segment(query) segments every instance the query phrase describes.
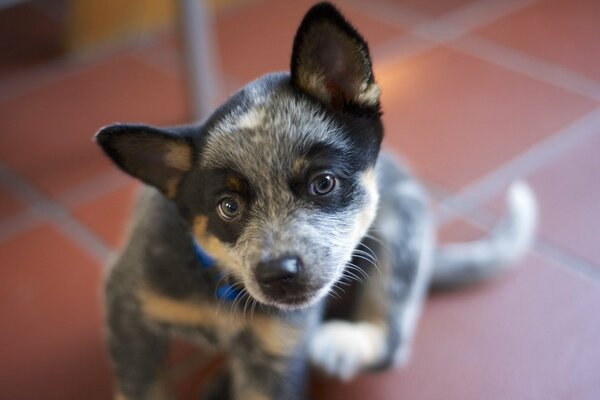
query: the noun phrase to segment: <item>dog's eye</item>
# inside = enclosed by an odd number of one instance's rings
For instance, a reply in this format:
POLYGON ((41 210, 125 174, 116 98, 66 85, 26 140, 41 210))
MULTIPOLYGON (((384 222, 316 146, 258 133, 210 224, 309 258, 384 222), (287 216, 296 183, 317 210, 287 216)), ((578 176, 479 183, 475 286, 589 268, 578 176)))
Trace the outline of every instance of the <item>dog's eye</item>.
POLYGON ((220 200, 217 207, 217 212, 220 218, 221 218, 225 221, 230 222, 236 219, 241 215, 242 209, 241 202, 237 198, 232 196, 228 196, 220 200))
POLYGON ((320 196, 325 195, 329 193, 334 189, 336 182, 335 176, 329 173, 322 173, 313 178, 310 183, 309 191, 311 195, 316 195, 320 196))

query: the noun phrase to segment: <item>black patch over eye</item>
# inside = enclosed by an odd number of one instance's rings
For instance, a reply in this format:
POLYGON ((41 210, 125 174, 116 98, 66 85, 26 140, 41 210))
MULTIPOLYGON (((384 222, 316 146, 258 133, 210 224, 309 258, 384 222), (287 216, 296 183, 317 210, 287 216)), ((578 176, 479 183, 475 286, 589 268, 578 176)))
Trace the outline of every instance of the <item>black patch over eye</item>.
POLYGON ((312 195, 321 196, 329 194, 335 187, 336 183, 336 179, 334 175, 330 173, 321 173, 312 178, 309 185, 309 193, 312 195))
POLYGON ((227 222, 234 221, 240 217, 243 209, 242 203, 237 196, 228 196, 222 198, 219 202, 217 206, 217 213, 221 219, 227 222))

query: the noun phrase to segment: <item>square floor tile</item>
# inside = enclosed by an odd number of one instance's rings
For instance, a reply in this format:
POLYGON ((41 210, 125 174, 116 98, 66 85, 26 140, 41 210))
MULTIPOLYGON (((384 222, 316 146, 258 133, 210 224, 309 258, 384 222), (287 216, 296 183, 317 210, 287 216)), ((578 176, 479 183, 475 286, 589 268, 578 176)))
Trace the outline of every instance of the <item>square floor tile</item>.
POLYGON ((597 20, 600 13, 600 2, 593 0, 580 0, 576 1, 562 0, 545 0, 533 4, 523 9, 498 20, 493 23, 482 28, 477 33, 500 43, 572 70, 595 80, 600 80, 600 52, 598 47, 600 38, 600 25, 597 20))
POLYGON ((153 124, 179 124, 185 119, 184 95, 179 81, 130 57, 120 56, 73 72, 70 76, 4 103, 0 105, 0 119, 4 134, 0 135, 0 157, 12 167, 50 195, 55 195, 113 167, 92 140, 94 133, 101 127, 114 122, 141 122, 153 124))
MULTIPOLYGON (((261 2, 240 7, 217 18, 218 40, 223 69, 227 75, 232 76, 244 83, 254 79, 266 73, 276 71, 289 71, 290 59, 294 35, 305 13, 316 2, 308 0, 293 1, 284 1, 268 0, 261 2)), ((373 49, 379 44, 402 34, 402 30, 371 18, 355 11, 348 6, 340 6, 340 10, 358 29, 373 49)))
POLYGON ((451 189, 458 189, 498 167, 505 162, 594 108, 597 104, 592 100, 491 64, 448 48, 440 47, 405 61, 376 66, 376 76, 382 87, 382 101, 387 145, 407 155, 408 159, 425 178, 451 189))
POLYGON ((4 188, 0 188, 0 221, 3 219, 14 215, 25 210, 26 206, 19 201, 8 189, 4 188))
POLYGON ((425 16, 434 17, 438 17, 449 12, 454 11, 462 7, 475 2, 477 0, 380 0, 381 2, 391 4, 398 5, 417 12, 421 13, 425 16))
POLYGON ((101 308, 101 294, 102 271, 92 258, 51 225, 44 225, 0 244, 0 313, 5 320, 0 335, 0 399, 108 399, 111 392, 103 335, 103 320, 101 308))
POLYGON ((483 238, 488 233, 482 228, 476 225, 468 219, 461 216, 458 216, 441 225, 438 229, 437 236, 438 241, 440 244, 449 243, 459 243, 477 240, 483 238))
POLYGON ((89 228, 97 234, 105 243, 114 248, 118 247, 123 244, 125 232, 129 222, 133 209, 136 197, 139 190, 139 184, 132 182, 129 184, 104 194, 95 199, 75 207, 72 213, 89 228))
POLYGON ((315 389, 315 398, 325 398, 333 400, 406 398, 414 400, 427 399, 465 400, 496 399, 595 399, 600 391, 600 382, 597 378, 597 372, 600 368, 600 348, 597 343, 600 332, 600 320, 596 318, 600 292, 599 286, 583 279, 551 261, 543 258, 529 257, 517 269, 495 282, 459 291, 434 295, 427 304, 418 332, 411 362, 405 369, 378 374, 364 375, 349 384, 343 384, 333 381, 323 381, 315 389))

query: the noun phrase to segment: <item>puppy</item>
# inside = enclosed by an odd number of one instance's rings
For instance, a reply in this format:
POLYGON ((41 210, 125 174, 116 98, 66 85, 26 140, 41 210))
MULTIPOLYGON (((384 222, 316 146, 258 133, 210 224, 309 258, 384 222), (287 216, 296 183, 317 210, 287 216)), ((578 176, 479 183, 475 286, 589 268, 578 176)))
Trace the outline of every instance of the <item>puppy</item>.
POLYGON ((170 128, 118 124, 102 128, 95 140, 118 167, 147 185, 137 204, 128 243, 112 267, 106 285, 108 341, 117 381, 118 399, 170 399, 164 376, 170 337, 179 336, 210 349, 229 353, 227 373, 211 393, 214 399, 303 399, 308 364, 346 380, 359 372, 401 365, 407 360, 412 336, 427 290, 431 284, 458 285, 491 277, 522 253, 530 242, 535 224, 535 203, 528 187, 520 182, 509 190, 509 214, 488 237, 474 243, 436 248, 427 197, 417 180, 388 156, 379 152, 383 134, 380 106, 380 91, 375 81, 367 43, 331 4, 321 3, 307 11, 294 40, 290 73, 268 74, 245 86, 202 123, 170 128))

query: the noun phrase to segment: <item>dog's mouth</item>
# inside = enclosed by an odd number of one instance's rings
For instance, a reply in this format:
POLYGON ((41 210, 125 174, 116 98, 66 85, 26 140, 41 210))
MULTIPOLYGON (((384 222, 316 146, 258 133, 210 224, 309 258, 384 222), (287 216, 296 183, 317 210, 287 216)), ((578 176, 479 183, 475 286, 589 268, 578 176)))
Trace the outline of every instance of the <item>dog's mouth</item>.
POLYGON ((291 290, 287 287, 267 290, 261 287, 259 295, 255 296, 249 290, 249 294, 254 297, 260 302, 264 304, 287 310, 305 308, 314 304, 320 300, 328 290, 323 287, 310 287, 298 288, 291 290))
POLYGON ((267 303, 273 306, 284 309, 297 309, 307 307, 313 304, 317 299, 317 293, 313 292, 307 292, 307 293, 291 295, 283 297, 275 298, 271 298, 267 297, 267 303))

